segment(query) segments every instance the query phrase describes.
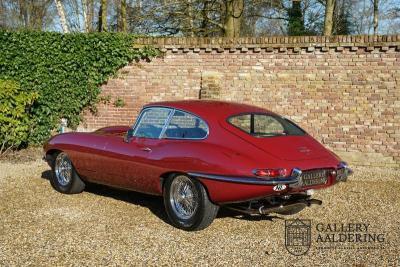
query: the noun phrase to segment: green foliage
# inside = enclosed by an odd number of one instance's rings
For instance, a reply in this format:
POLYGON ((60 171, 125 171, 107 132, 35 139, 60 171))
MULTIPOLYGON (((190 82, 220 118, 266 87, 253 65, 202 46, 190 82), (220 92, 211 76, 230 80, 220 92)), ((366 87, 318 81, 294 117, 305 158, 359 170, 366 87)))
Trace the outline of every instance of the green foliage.
POLYGON ((109 104, 111 101, 111 95, 107 94, 109 95, 99 96, 98 98, 98 102, 105 104, 109 104))
POLYGON ((9 148, 17 148, 27 140, 30 130, 31 122, 29 118, 29 108, 38 95, 36 92, 32 91, 29 92, 22 90, 18 83, 14 81, 0 80, 0 154, 9 148))
POLYGON ((305 35, 306 33, 304 25, 304 20, 302 12, 301 3, 301 1, 294 1, 292 2, 292 6, 293 7, 288 10, 288 35, 295 36, 305 35))
POLYGON ((157 50, 149 48, 133 49, 134 36, 125 34, 107 33, 96 33, 84 34, 80 33, 64 34, 49 32, 36 32, 22 31, 18 32, 0 31, 0 79, 18 81, 23 91, 28 93, 36 91, 39 95, 30 110, 32 126, 31 132, 28 139, 29 143, 40 143, 49 137, 51 130, 56 129, 61 117, 67 118, 70 123, 69 127, 74 128, 79 124, 81 111, 86 107, 95 107, 100 91, 100 86, 121 67, 133 60, 139 60, 143 58, 150 58, 157 55, 157 50))
POLYGON ((124 107, 125 105, 125 103, 123 99, 119 97, 114 101, 114 106, 117 107, 124 107))

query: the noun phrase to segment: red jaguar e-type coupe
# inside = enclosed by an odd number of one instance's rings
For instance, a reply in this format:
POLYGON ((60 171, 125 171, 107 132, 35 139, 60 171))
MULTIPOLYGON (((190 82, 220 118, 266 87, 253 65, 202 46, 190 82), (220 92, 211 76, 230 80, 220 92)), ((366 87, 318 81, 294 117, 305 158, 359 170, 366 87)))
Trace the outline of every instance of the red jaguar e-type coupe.
POLYGON ((248 105, 216 101, 190 100, 192 101, 159 102, 145 105, 133 127, 123 126, 106 127, 90 133, 77 132, 61 134, 53 137, 44 145, 45 157, 52 169, 53 175, 51 185, 61 193, 80 193, 85 189, 85 182, 98 183, 125 189, 163 196, 166 212, 173 225, 185 230, 198 230, 206 228, 216 217, 219 207, 223 205, 250 214, 293 214, 312 204, 321 204, 321 201, 311 198, 313 190, 329 187, 340 181, 345 181, 352 171, 337 155, 327 149, 290 120, 265 109, 248 105))

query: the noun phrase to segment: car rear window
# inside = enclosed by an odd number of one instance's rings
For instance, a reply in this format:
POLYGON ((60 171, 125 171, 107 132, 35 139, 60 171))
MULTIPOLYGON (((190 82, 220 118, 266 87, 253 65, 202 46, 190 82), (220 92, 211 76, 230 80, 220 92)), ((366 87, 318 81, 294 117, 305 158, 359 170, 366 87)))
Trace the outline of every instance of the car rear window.
POLYGON ((228 118, 228 122, 232 125, 253 136, 260 137, 285 136, 283 135, 304 135, 305 133, 302 129, 289 120, 276 115, 266 114, 251 113, 247 114, 242 114, 233 116, 228 118))

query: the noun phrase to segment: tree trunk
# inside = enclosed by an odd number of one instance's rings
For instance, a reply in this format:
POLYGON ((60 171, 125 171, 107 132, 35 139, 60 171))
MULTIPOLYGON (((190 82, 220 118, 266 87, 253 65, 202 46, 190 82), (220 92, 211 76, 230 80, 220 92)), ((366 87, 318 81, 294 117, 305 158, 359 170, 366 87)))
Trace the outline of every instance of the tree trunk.
POLYGON ((69 31, 68 26, 66 20, 65 14, 63 6, 61 2, 61 0, 55 0, 55 2, 58 14, 60 18, 60 22, 64 33, 68 33, 69 31))
POLYGON ((343 1, 340 3, 341 2, 336 2, 335 4, 333 18, 333 22, 332 35, 347 35, 351 34, 350 25, 349 13, 350 5, 348 2, 343 1))
POLYGON ((227 37, 233 38, 234 37, 240 37, 240 31, 244 8, 244 0, 226 0, 225 3, 226 13, 225 11, 224 32, 224 36, 227 37))
POLYGON ((22 19, 23 23, 23 25, 25 28, 29 28, 30 25, 29 24, 28 10, 26 1, 20 0, 19 3, 19 9, 20 15, 22 19))
POLYGON ((30 8, 30 23, 32 28, 38 30, 42 30, 44 27, 44 21, 46 14, 48 4, 50 4, 49 1, 31 1, 30 8))
POLYGON ((100 4, 99 15, 99 32, 102 32, 107 31, 107 0, 101 0, 100 4))
POLYGON ((336 0, 326 0, 325 14, 324 29, 324 34, 325 36, 329 36, 332 35, 333 21, 333 15, 334 11, 335 3, 336 0))
POLYGON ((121 0, 120 15, 120 31, 125 32, 127 32, 127 9, 126 11, 127 7, 126 0, 121 0))
POLYGON ((85 0, 87 4, 87 9, 86 7, 87 13, 87 32, 89 32, 93 31, 93 27, 94 9, 94 0, 85 0))
POLYGON ((87 2, 86 0, 82 0, 82 13, 84 28, 84 32, 89 32, 88 18, 87 15, 87 6, 88 8, 87 2))
POLYGON ((379 21, 379 0, 373 0, 373 24, 374 34, 377 34, 378 27, 379 21))
POLYGON ((40 12, 40 3, 34 1, 30 1, 29 4, 29 24, 31 28, 36 30, 41 29, 41 22, 42 24, 44 14, 39 14, 40 12))

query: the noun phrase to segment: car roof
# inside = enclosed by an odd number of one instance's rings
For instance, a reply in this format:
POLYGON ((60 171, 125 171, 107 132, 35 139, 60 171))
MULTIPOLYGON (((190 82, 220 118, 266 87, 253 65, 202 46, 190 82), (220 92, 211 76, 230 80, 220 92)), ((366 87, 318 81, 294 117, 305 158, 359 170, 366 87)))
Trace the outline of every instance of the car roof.
POLYGON ((274 114, 274 113, 266 109, 245 104, 237 103, 233 102, 229 102, 214 100, 182 100, 180 101, 170 101, 156 102, 145 105, 145 107, 155 107, 159 106, 163 107, 174 108, 190 112, 203 118, 206 119, 214 118, 225 119, 233 115, 244 113, 265 113, 274 114))

